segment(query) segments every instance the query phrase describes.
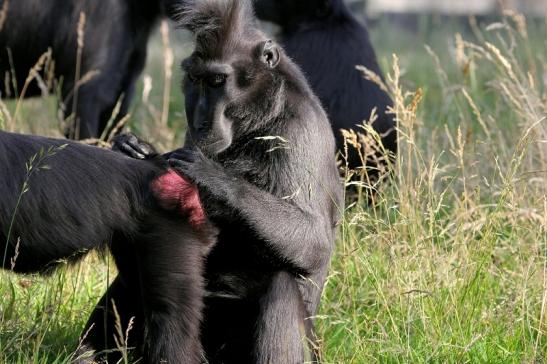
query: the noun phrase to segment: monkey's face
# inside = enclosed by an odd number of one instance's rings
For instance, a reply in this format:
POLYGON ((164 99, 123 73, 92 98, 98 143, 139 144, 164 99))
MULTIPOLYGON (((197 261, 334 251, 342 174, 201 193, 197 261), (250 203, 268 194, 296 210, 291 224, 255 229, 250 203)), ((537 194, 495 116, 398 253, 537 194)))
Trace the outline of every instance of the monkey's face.
POLYGON ((199 147, 206 155, 213 156, 220 153, 229 148, 234 140, 251 129, 257 118, 262 118, 262 111, 268 111, 262 104, 272 103, 268 98, 268 91, 273 85, 274 71, 280 60, 280 50, 271 40, 262 40, 239 48, 223 52, 217 57, 205 57, 196 51, 181 64, 185 74, 183 85, 190 142, 199 147))
POLYGON ((232 94, 231 81, 233 70, 229 64, 214 62, 208 62, 196 55, 192 56, 183 62, 183 69, 186 73, 183 83, 185 96, 186 112, 191 142, 201 148, 203 152, 209 155, 215 155, 228 148, 232 141, 232 121, 225 117, 224 108, 232 94))

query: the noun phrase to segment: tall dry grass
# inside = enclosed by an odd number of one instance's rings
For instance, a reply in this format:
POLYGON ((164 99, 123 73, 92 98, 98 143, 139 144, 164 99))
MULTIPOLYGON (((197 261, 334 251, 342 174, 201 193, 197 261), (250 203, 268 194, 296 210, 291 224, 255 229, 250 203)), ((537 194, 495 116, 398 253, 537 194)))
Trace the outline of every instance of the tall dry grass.
MULTIPOLYGON (((425 47, 435 68, 425 72, 436 72, 446 105, 424 105, 429 95, 420 87, 410 90, 404 86, 402 70, 397 56, 393 56, 391 69, 385 85, 393 97, 399 135, 399 147, 395 172, 388 183, 375 186, 376 194, 372 206, 354 205, 347 209, 338 247, 318 319, 328 363, 400 362, 404 363, 439 362, 464 363, 543 363, 547 356, 546 320, 547 286, 547 94, 547 60, 545 52, 532 49, 525 18, 520 14, 507 10, 501 20, 482 29, 476 27, 473 42, 456 33, 451 50, 458 70, 449 72, 433 49, 425 47), (450 109, 452 123, 433 125, 424 121, 438 108, 438 115, 450 109)), ((376 79, 364 69, 365 78, 376 79)))

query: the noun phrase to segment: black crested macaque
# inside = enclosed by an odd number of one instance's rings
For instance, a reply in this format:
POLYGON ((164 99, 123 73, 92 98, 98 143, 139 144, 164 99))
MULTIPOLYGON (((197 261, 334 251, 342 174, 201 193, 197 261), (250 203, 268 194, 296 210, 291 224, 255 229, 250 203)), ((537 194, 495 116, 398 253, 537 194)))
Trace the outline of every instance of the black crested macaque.
MULTIPOLYGON (((51 49, 54 62, 54 75, 59 80, 65 118, 74 113, 76 122, 65 132, 69 137, 82 139, 100 136, 112 115, 117 102, 121 99, 121 106, 116 121, 120 120, 127 112, 133 94, 135 82, 145 66, 148 39, 155 25, 163 14, 173 16, 180 0, 71 0, 51 0, 37 2, 33 0, 0 0, 0 9, 5 9, 5 20, 0 26, 0 93, 2 98, 19 98, 30 70, 47 50, 51 49), (81 11, 85 16, 83 44, 78 45, 77 30, 81 11), (80 62, 78 55, 79 47, 81 51, 80 62)), ((26 90, 25 97, 41 95, 40 85, 35 79, 26 90)), ((48 71, 41 78, 48 79, 48 71)))
MULTIPOLYGON (((372 81, 364 79, 360 72, 355 69, 355 65, 363 65, 382 77, 367 30, 351 13, 342 0, 253 0, 257 18, 280 25, 279 40, 286 52, 303 71, 312 89, 319 98, 326 111, 335 134, 338 150, 343 151, 344 139, 340 129, 351 129, 361 133, 365 131, 355 126, 370 118, 373 109, 377 108, 378 119, 371 125, 381 137, 384 148, 395 155, 397 146, 394 116, 385 112, 393 104, 388 94, 372 81)), ((368 168, 368 175, 373 181, 378 175, 378 159, 383 165, 390 156, 384 156, 370 148, 365 148, 366 164, 368 168)), ((348 153, 348 167, 354 170, 364 165, 356 149, 350 146, 348 153)))
MULTIPOLYGON (((313 317, 317 310, 334 245, 336 225, 341 216, 343 187, 336 166, 334 137, 326 115, 301 72, 280 47, 255 28, 251 2, 236 0, 198 0, 187 3, 181 14, 181 24, 195 33, 196 45, 193 54, 182 63, 185 74, 183 85, 188 123, 185 147, 167 154, 170 165, 197 185, 206 214, 219 230, 218 240, 207 259, 205 274, 207 292, 202 330, 202 342, 208 363, 240 364, 255 363, 294 364, 318 360, 314 349, 313 317)), ((148 145, 129 138, 117 148, 137 158, 157 156, 148 152, 148 145)))
MULTIPOLYGON (((155 364, 165 360, 170 363, 200 363, 202 350, 199 338, 199 327, 202 316, 204 288, 203 278, 204 256, 216 239, 215 230, 205 217, 196 188, 168 167, 164 160, 158 159, 139 161, 114 152, 63 140, 10 133, 0 131, 0 253, 3 268, 19 273, 44 273, 51 270, 62 260, 75 261, 92 249, 110 248, 119 272, 112 286, 123 287, 124 297, 118 297, 114 289, 107 300, 101 302, 88 328, 80 354, 89 351, 116 350, 113 333, 114 329, 113 300, 120 315, 124 333, 130 319, 134 316, 134 328, 129 332, 130 346, 138 348, 134 355, 143 359, 139 362, 155 364)), ((77 362, 84 363, 91 362, 93 358, 81 358, 77 362)), ((111 353, 109 357, 115 358, 119 353, 111 353)))

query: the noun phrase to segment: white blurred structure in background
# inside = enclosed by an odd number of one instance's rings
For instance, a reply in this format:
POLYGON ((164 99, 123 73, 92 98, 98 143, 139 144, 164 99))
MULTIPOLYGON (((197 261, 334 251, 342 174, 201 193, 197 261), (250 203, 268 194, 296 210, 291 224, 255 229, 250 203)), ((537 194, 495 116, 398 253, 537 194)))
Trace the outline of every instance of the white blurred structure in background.
MULTIPOLYGON (((368 16, 374 16, 383 13, 432 13, 446 15, 486 15, 494 13, 500 9, 500 0, 366 0, 368 16)), ((502 0, 501 3, 508 8, 517 10, 526 14, 541 16, 547 14, 547 0, 502 0)))

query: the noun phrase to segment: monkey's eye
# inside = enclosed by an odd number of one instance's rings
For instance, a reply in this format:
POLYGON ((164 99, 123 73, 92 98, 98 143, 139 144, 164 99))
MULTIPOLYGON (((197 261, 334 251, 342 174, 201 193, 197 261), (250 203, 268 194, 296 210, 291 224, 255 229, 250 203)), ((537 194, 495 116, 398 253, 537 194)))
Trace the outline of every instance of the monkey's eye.
POLYGON ((227 75, 222 73, 217 73, 208 79, 208 84, 210 87, 217 88, 221 87, 225 84, 227 77, 227 75))

